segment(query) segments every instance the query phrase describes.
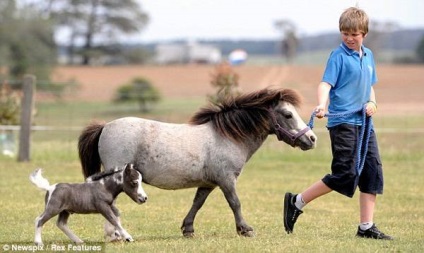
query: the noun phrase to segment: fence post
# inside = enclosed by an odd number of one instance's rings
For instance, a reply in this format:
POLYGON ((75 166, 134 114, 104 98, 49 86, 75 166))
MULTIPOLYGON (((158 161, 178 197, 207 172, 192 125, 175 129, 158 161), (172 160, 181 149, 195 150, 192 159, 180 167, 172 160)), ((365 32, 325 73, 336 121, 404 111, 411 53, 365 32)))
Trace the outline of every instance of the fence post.
POLYGON ((21 162, 26 162, 30 161, 30 140, 32 120, 34 100, 36 77, 32 75, 25 75, 23 83, 23 97, 21 105, 21 121, 19 138, 19 142, 18 161, 21 162))

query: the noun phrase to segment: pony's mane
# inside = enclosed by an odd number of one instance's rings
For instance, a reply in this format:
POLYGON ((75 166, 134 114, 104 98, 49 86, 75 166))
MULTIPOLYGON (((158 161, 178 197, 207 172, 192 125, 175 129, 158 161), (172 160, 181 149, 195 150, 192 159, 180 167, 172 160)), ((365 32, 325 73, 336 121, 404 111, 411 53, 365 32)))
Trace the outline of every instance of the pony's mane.
POLYGON ((215 130, 225 137, 232 139, 238 142, 251 135, 258 136, 265 132, 269 132, 269 108, 274 106, 280 101, 285 101, 297 107, 301 104, 301 98, 296 91, 289 89, 273 89, 267 88, 258 91, 233 97, 229 96, 223 101, 219 103, 213 103, 206 107, 202 108, 190 119, 189 123, 193 125, 199 125, 211 122, 215 130))
POLYGON ((86 182, 90 182, 97 181, 114 174, 120 172, 124 170, 124 169, 116 167, 116 168, 112 170, 102 171, 92 175, 88 177, 87 176, 86 182))

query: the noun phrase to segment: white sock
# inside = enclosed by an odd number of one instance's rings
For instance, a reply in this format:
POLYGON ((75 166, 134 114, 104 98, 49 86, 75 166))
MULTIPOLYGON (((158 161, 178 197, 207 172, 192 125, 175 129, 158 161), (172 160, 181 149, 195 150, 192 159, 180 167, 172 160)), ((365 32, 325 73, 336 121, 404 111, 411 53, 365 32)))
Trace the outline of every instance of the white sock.
POLYGON ((361 230, 366 230, 372 227, 373 226, 373 222, 371 221, 369 222, 364 222, 359 225, 361 230))
POLYGON ((296 197, 295 203, 294 203, 296 207, 300 210, 306 205, 306 204, 303 199, 301 194, 298 194, 296 197))

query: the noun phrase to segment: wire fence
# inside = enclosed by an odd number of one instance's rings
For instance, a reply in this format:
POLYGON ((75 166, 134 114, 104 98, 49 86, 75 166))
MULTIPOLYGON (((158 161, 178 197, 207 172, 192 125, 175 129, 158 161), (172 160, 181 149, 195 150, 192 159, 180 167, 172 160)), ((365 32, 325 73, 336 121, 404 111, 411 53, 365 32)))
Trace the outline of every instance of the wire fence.
MULTIPOLYGON (((31 126, 31 149, 36 149, 38 145, 42 145, 49 142, 54 143, 60 143, 60 148, 69 153, 77 153, 77 142, 79 134, 83 130, 83 126, 31 126)), ((16 125, 0 125, 0 155, 12 157, 16 157, 18 151, 20 126, 16 125)), ((406 128, 402 129, 398 128, 386 128, 376 128, 375 130, 380 136, 384 135, 390 137, 390 139, 405 138, 414 138, 413 135, 423 136, 424 132, 424 128, 406 128)), ((323 138, 328 131, 328 129, 321 127, 314 128, 314 132, 323 136, 323 138)))
MULTIPOLYGON (((424 133, 424 127, 422 128, 396 128, 378 127, 380 128, 375 128, 375 131, 379 133, 389 134, 414 133, 424 133)), ((33 131, 51 131, 74 132, 78 132, 82 131, 83 127, 79 127, 67 126, 63 127, 59 126, 32 126, 31 129, 33 131)), ((0 131, 14 131, 19 132, 20 130, 20 126, 18 125, 0 125, 0 131)), ((323 133, 328 131, 327 129, 323 128, 314 128, 313 131, 319 133, 323 133)))
MULTIPOLYGON (((75 152, 75 144, 81 131, 91 118, 98 116, 102 119, 118 116, 118 111, 122 117, 122 114, 128 115, 134 113, 125 108, 121 108, 115 105, 106 108, 95 105, 90 108, 83 106, 74 106, 75 103, 69 103, 57 101, 47 106, 40 104, 37 110, 38 125, 34 125, 30 126, 31 136, 32 148, 42 142, 50 142, 65 144, 62 148, 66 149, 70 152, 75 152), (112 113, 110 108, 113 108, 112 113)), ((410 139, 413 138, 414 134, 421 135, 424 133, 424 127, 422 128, 412 120, 405 117, 400 124, 391 124, 392 121, 382 122, 375 129, 378 134, 384 134, 393 137, 394 135, 405 136, 410 139)), ((17 125, 0 125, 0 151, 5 149, 7 154, 12 153, 16 153, 19 137, 21 126, 17 125)), ((314 132, 321 134, 329 132, 322 124, 314 128, 314 132)), ((178 113, 166 112, 173 115, 182 113, 179 110, 178 113)), ((179 109, 172 108, 174 111, 179 109)), ((49 93, 54 93, 54 91, 50 91, 49 93)), ((37 85, 40 83, 37 80, 37 85)))

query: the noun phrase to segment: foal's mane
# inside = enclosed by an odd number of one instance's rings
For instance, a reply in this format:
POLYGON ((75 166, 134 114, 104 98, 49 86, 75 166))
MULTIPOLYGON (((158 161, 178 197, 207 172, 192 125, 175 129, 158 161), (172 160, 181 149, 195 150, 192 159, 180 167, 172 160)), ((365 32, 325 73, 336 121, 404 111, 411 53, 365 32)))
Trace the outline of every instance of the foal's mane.
POLYGON ((211 122, 215 130, 223 136, 234 140, 240 142, 250 135, 259 136, 265 132, 270 132, 269 122, 270 116, 269 108, 274 107, 279 101, 285 101, 297 107, 301 102, 301 97, 296 91, 289 89, 273 89, 267 88, 250 93, 240 95, 235 97, 229 96, 224 101, 217 103, 213 103, 206 107, 202 108, 190 119, 189 123, 193 125, 199 125, 211 122))
POLYGON ((124 170, 124 169, 116 167, 116 168, 112 170, 102 171, 97 173, 90 176, 86 179, 86 182, 91 182, 100 180, 106 177, 122 171, 124 170))

